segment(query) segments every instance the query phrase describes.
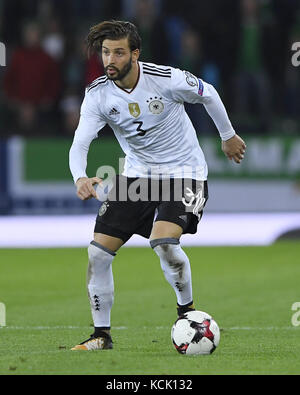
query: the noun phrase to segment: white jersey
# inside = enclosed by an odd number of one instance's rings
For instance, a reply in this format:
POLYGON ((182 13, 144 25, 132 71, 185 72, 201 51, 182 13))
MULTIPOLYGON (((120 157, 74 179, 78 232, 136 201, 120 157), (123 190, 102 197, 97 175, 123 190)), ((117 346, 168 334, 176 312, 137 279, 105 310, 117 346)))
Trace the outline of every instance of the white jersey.
POLYGON ((79 177, 86 177, 87 154, 92 140, 97 138, 99 131, 107 124, 111 127, 120 145, 126 156, 123 174, 128 177, 159 177, 169 176, 177 178, 193 178, 199 180, 207 180, 207 165, 194 128, 184 108, 184 102, 193 103, 202 103, 214 121, 222 139, 227 140, 235 134, 219 95, 212 86, 188 72, 171 67, 159 66, 151 63, 139 62, 139 76, 135 87, 129 91, 118 87, 116 83, 104 76, 93 81, 86 89, 85 97, 82 104, 79 123, 70 152, 70 167, 75 183, 79 177))

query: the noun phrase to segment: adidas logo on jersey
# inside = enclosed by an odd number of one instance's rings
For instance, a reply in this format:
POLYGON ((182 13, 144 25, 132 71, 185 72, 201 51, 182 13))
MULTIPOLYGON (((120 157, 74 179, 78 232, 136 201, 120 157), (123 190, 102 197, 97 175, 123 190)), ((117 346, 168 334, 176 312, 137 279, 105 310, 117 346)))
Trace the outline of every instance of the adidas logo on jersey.
POLYGON ((110 117, 111 116, 119 115, 120 113, 116 108, 112 108, 109 113, 110 117))

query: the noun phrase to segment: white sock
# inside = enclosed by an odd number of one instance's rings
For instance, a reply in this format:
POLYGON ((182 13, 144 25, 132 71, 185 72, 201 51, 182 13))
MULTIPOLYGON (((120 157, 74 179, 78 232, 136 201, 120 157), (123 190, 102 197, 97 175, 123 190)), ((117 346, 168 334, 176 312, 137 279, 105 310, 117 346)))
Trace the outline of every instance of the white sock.
POLYGON ((116 254, 104 247, 94 241, 92 241, 88 248, 89 265, 88 267, 87 282, 88 294, 91 306, 94 327, 110 328, 110 314, 114 299, 114 285, 112 269, 112 262, 116 254))
POLYGON ((192 292, 192 286, 190 262, 187 256, 180 246, 178 239, 172 238, 163 238, 161 239, 150 240, 150 244, 160 259, 160 263, 166 279, 174 290, 177 298, 177 303, 180 305, 185 305, 193 301, 192 292))

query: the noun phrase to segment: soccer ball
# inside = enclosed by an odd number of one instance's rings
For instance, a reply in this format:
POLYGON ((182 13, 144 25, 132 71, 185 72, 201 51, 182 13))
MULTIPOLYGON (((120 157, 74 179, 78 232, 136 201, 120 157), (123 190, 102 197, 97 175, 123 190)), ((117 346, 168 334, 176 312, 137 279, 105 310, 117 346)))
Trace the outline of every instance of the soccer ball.
POLYGON ((215 320, 207 313, 200 311, 190 311, 179 317, 174 324, 171 330, 171 338, 175 348, 181 354, 191 355, 202 354, 210 354, 215 350, 219 343, 220 339, 220 330, 215 320))

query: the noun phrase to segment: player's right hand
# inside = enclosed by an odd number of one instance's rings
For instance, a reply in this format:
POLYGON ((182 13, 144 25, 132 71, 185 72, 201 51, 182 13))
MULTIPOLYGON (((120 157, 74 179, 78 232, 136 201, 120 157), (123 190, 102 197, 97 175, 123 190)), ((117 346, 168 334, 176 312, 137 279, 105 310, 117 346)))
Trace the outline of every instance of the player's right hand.
POLYGON ((77 190, 77 196, 82 200, 87 200, 91 198, 96 198, 97 200, 97 195, 93 185, 98 184, 99 184, 103 181, 100 178, 96 177, 91 178, 83 177, 79 178, 76 182, 77 190))

